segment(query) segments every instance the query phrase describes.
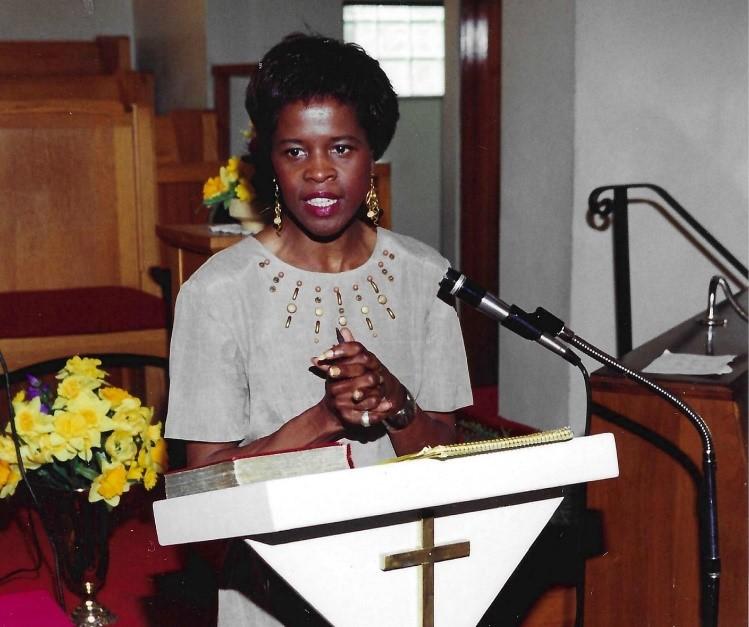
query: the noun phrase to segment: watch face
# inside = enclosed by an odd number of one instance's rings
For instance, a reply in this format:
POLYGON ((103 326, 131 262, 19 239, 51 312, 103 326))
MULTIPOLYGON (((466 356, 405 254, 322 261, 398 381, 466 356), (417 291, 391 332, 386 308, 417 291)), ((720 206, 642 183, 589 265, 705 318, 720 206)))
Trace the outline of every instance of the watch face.
POLYGON ((385 426, 391 430, 399 430, 404 428, 410 424, 415 417, 415 403, 413 398, 410 393, 406 389, 404 406, 399 410, 384 420, 385 426))

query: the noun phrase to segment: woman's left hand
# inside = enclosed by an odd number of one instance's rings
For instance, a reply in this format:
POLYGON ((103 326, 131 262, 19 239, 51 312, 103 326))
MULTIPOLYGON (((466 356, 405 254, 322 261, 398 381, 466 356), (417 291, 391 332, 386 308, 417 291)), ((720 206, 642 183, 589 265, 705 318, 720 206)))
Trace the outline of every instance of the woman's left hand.
POLYGON ((326 402, 329 408, 336 413, 342 421, 351 425, 369 426, 380 422, 400 408, 405 401, 405 390, 399 380, 363 345, 355 340, 352 334, 346 327, 341 332, 341 342, 312 360, 315 365, 326 373, 326 402))

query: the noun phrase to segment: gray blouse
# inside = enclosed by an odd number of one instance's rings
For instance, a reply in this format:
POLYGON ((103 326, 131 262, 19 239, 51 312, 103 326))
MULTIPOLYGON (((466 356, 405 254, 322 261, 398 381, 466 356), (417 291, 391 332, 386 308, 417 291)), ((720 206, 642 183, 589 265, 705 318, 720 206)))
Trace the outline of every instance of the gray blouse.
MULTIPOLYGON (((251 441, 274 432, 290 419, 318 402, 324 394, 324 380, 310 371, 311 359, 336 343, 335 326, 346 326, 411 392, 419 406, 426 411, 449 412, 472 403, 462 336, 455 310, 436 298, 438 285, 449 263, 434 250, 416 240, 379 228, 373 256, 359 268, 339 273, 309 272, 284 263, 251 237, 213 256, 183 285, 177 300, 170 361, 170 394, 165 434, 170 438, 212 442, 251 441)), ((352 442, 354 461, 359 466, 393 455, 388 437, 381 437, 365 446, 352 442)))
MULTIPOLYGON (((345 326, 410 390, 421 409, 447 413, 473 403, 459 321, 454 309, 436 297, 439 283, 449 263, 434 250, 416 240, 378 228, 376 246, 370 259, 357 269, 339 273, 317 273, 296 268, 278 259, 252 236, 212 257, 183 285, 177 299, 170 360, 170 388, 166 437, 207 442, 251 441, 269 434, 320 400, 324 393, 324 380, 310 371, 310 359, 337 343, 335 328, 345 326)), ((280 625, 277 621, 236 590, 220 590, 219 625, 280 625)), ((395 455, 389 439, 381 429, 361 429, 357 440, 350 440, 354 465, 361 466, 395 455)))

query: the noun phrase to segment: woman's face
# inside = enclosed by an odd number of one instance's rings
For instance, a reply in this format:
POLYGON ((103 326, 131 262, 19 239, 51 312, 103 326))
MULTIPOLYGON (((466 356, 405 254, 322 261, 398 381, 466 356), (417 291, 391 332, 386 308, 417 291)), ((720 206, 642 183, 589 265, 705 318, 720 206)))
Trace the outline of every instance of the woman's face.
POLYGON ((325 98, 305 103, 301 101, 288 104, 281 110, 272 142, 271 158, 285 206, 305 232, 313 237, 329 238, 340 234, 352 221, 362 204, 368 189, 372 167, 372 155, 365 133, 359 124, 353 108, 333 98, 325 98))

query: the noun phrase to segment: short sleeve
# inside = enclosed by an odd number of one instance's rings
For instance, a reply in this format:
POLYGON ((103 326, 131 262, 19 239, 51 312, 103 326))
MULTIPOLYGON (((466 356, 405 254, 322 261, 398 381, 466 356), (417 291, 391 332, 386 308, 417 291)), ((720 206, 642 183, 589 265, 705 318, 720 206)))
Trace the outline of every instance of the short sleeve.
POLYGON ((459 319, 454 308, 435 297, 428 310, 426 318, 426 335, 421 362, 422 368, 419 391, 415 393, 417 402, 424 411, 449 412, 471 405, 473 401, 465 351, 459 319))
POLYGON ((168 412, 165 429, 165 437, 197 441, 218 442, 239 441, 249 432, 249 386, 244 364, 246 363, 236 337, 223 317, 216 313, 214 303, 201 283, 187 282, 181 289, 177 299, 170 352, 170 386, 168 412))

